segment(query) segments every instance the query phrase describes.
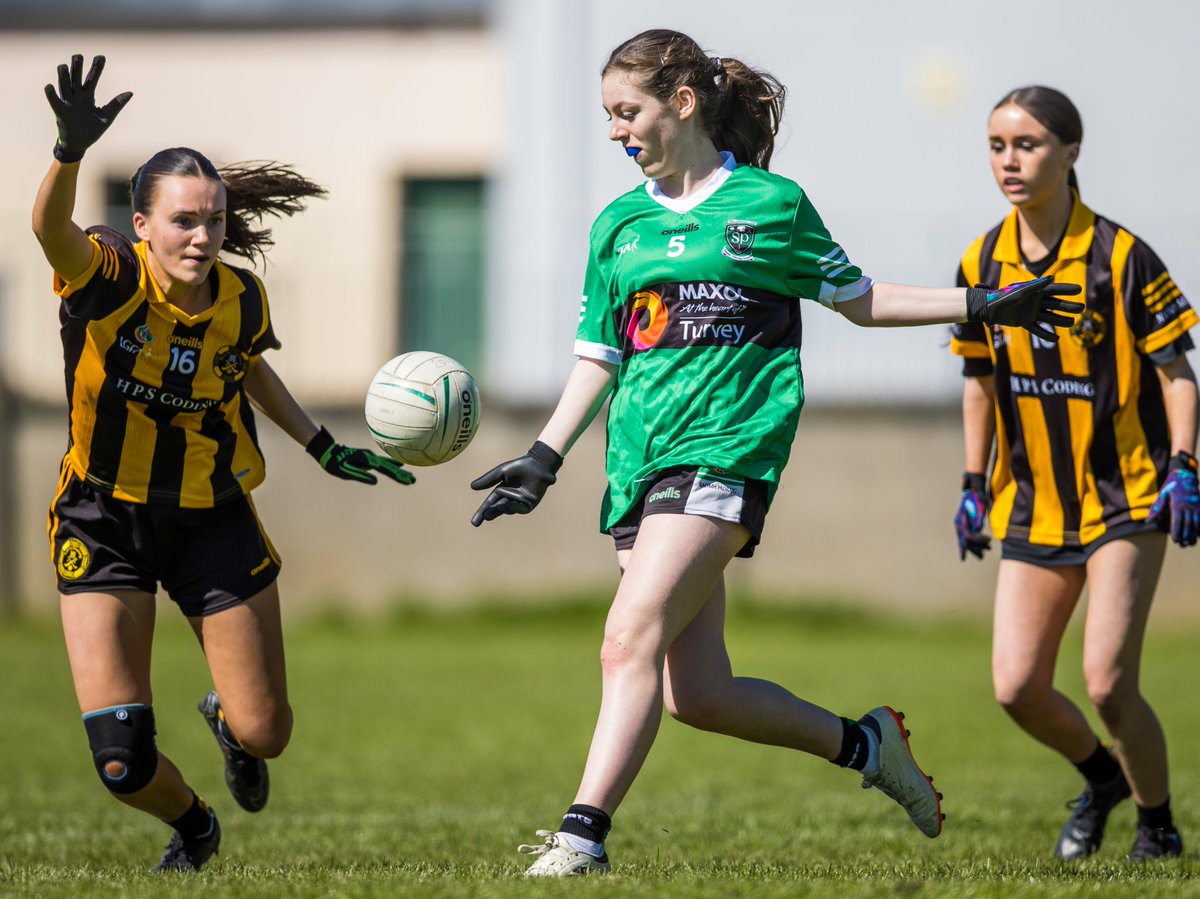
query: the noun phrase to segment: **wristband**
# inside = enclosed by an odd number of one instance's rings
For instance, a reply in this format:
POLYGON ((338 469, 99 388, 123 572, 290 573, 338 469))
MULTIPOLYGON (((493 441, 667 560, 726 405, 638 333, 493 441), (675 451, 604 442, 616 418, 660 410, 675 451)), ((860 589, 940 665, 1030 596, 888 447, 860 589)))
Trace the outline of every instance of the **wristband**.
POLYGON ((1192 453, 1182 450, 1171 457, 1168 466, 1168 472, 1179 470, 1189 471, 1196 475, 1198 468, 1197 458, 1192 453))
POLYGON ((985 475, 978 473, 964 472, 962 476, 962 491, 974 490, 982 496, 986 496, 986 480, 985 475))
POLYGON ((562 456, 548 445, 539 440, 532 445, 527 454, 532 458, 542 464, 553 474, 557 474, 562 465, 564 460, 562 456))
POLYGON ((985 288, 977 286, 966 289, 966 302, 967 320, 971 322, 985 321, 985 315, 988 304, 988 297, 989 291, 985 288))
POLYGON ((78 163, 83 157, 85 151, 81 150, 77 151, 70 151, 64 148, 60 142, 56 141, 53 150, 53 156, 60 162, 66 164, 78 163))
POLYGON ((337 443, 323 425, 318 432, 309 442, 305 448, 306 452, 319 462, 321 462, 324 455, 337 443))

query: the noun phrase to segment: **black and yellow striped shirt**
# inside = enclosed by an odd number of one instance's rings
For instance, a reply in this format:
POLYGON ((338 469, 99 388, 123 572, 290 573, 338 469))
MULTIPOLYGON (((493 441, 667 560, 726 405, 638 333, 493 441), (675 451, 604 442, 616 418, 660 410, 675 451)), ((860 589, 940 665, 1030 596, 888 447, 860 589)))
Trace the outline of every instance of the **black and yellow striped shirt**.
POLYGON ((214 305, 193 317, 171 304, 148 272, 144 242, 135 246, 113 229, 97 226, 87 231, 95 251, 86 271, 68 282, 56 274, 54 288, 62 299, 60 313, 71 440, 63 465, 118 500, 202 509, 250 492, 266 475, 253 415, 242 384, 252 358, 279 344, 272 330, 265 290, 253 273, 216 262, 210 277, 214 284, 214 305))
MULTIPOLYGON (((1164 476, 1170 451, 1170 434, 1158 376, 1150 355, 1182 338, 1198 317, 1152 249, 1122 227, 1092 212, 1076 195, 1066 232, 1045 276, 1082 286, 1085 307, 1056 345, 1040 340, 1024 329, 971 323, 954 325, 951 350, 967 359, 966 374, 994 374, 997 453, 991 479, 993 502, 989 523, 998 539, 1013 538, 1039 545, 1077 547, 1091 543, 1117 524, 1145 520, 1164 476)), ((1016 209, 998 226, 972 243, 963 255, 958 275, 960 287, 982 284, 995 288, 1032 278, 1020 255, 1016 209)))

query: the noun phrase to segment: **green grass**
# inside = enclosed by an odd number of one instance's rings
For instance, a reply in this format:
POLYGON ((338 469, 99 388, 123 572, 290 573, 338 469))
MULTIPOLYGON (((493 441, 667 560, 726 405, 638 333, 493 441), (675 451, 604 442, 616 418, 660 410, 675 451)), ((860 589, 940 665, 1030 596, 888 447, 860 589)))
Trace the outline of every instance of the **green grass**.
MULTIPOLYGON (((1197 634, 1154 629, 1148 641, 1145 687, 1163 720, 1173 752, 1173 795, 1187 850, 1182 862, 1138 867, 1122 860, 1132 840, 1133 806, 1120 807, 1098 859, 1064 867, 1047 856, 1080 781, 1066 764, 1022 735, 992 702, 988 674, 989 636, 983 623, 925 620, 915 623, 836 611, 735 606, 727 631, 736 671, 778 680, 806 698, 851 716, 884 702, 908 712, 915 752, 945 793, 946 831, 937 841, 921 837, 896 805, 820 759, 696 732, 667 720, 645 769, 619 813, 609 845, 617 870, 611 879, 548 883, 523 881, 515 844, 556 823, 576 787, 599 699, 598 649, 604 610, 596 604, 546 612, 405 613, 370 621, 311 618, 288 629, 288 662, 297 726, 288 753, 272 764, 272 804, 257 817, 239 811, 224 789, 218 752, 194 705, 209 686, 201 655, 182 620, 164 603, 156 642, 154 676, 160 745, 218 810, 224 830, 222 855, 199 876, 163 878, 147 874, 169 836, 164 826, 115 803, 98 784, 74 701, 60 634, 52 622, 0 623, 0 894, 44 897, 571 896, 766 897, 1199 895, 1195 848, 1200 837, 1200 709, 1193 696, 1197 634)), ((1072 632, 1062 658, 1061 687, 1080 698, 1078 633, 1072 632)))

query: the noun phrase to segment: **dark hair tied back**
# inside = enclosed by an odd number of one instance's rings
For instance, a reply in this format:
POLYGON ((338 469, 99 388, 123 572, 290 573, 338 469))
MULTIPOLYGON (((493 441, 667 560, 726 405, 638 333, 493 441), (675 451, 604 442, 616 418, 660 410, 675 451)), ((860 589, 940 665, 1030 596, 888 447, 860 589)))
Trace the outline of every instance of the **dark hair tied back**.
POLYGON ((736 59, 709 56, 693 39, 679 32, 665 29, 655 29, 640 33, 614 49, 601 71, 602 76, 613 70, 631 73, 640 89, 666 103, 680 87, 688 86, 696 93, 703 122, 717 149, 730 151, 736 160, 766 169, 770 162, 783 112, 786 88, 769 73, 757 70, 736 59))
POLYGON ((232 164, 219 169, 200 152, 181 147, 162 150, 155 154, 132 175, 130 182, 132 211, 145 215, 153 205, 159 181, 164 177, 175 176, 199 177, 223 183, 226 190, 226 237, 221 249, 253 262, 256 256, 265 262, 265 253, 273 244, 270 228, 260 226, 263 215, 290 216, 304 209, 304 199, 326 196, 325 189, 295 172, 290 166, 270 161, 255 161, 232 164))

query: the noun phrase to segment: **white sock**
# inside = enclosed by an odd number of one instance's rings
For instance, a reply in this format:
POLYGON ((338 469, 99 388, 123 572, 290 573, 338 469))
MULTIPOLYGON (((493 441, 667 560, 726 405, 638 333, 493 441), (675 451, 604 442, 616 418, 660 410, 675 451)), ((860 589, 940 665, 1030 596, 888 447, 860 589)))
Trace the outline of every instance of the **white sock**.
POLYGON ((586 853, 596 858, 602 857, 605 853, 604 844, 591 841, 583 837, 560 831, 557 835, 560 841, 566 843, 575 850, 586 853))
POLYGON ((866 735, 868 746, 867 760, 861 773, 864 778, 871 777, 878 773, 880 765, 879 752, 879 741, 874 732, 870 727, 864 725, 862 728, 866 735))

